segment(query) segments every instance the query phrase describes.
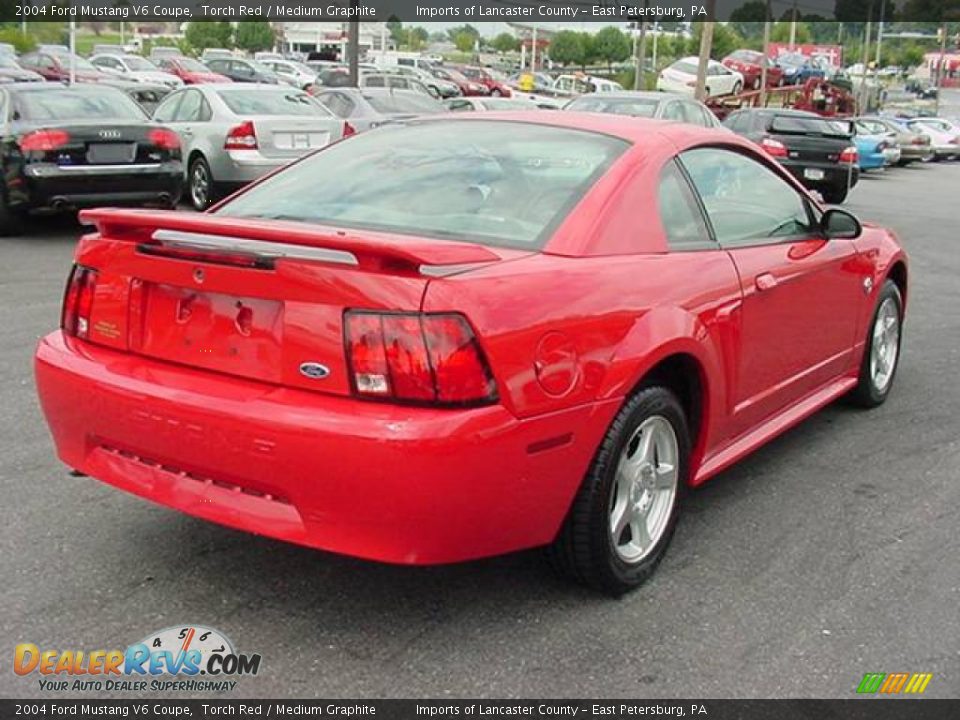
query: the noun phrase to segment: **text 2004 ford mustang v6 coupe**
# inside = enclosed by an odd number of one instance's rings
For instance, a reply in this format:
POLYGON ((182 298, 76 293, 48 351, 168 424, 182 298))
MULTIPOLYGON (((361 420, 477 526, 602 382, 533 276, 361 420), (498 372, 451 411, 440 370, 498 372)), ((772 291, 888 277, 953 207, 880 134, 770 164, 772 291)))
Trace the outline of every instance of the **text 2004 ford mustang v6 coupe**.
POLYGON ((452 562, 548 544, 558 566, 576 579, 615 594, 643 582, 661 558, 674 530, 685 490, 704 481, 814 411, 842 395, 869 407, 886 399, 896 371, 907 288, 906 257, 892 234, 839 210, 824 210, 760 148, 729 133, 652 120, 564 113, 550 115, 517 113, 401 122, 334 144, 241 192, 204 215, 154 211, 96 210, 83 215, 98 231, 81 239, 67 289, 61 329, 41 340, 35 361, 39 393, 60 457, 67 465, 127 491, 200 517, 286 541, 382 561, 417 564, 452 562))

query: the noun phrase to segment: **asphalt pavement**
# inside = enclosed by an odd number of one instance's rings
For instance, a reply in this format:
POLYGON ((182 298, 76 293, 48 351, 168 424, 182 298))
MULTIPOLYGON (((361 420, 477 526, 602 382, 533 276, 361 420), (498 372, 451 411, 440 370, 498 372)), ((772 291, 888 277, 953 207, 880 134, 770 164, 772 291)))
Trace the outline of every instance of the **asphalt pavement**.
MULTIPOLYGON (((42 697, 35 675, 23 679, 10 671, 14 645, 23 641, 58 649, 121 649, 160 628, 195 622, 220 629, 242 652, 262 654, 261 674, 242 680, 230 697, 776 697, 851 697, 865 672, 933 672, 926 697, 960 697, 960 363, 960 163, 940 163, 866 175, 846 205, 863 219, 895 227, 911 257, 911 282, 902 361, 895 388, 886 405, 869 413, 837 405, 823 411, 692 494, 670 551, 650 584, 617 601, 558 581, 535 552, 440 568, 402 568, 366 563, 247 535, 149 504, 87 478, 70 477, 57 460, 36 400, 30 361, 36 340, 58 324, 61 295, 79 228, 67 220, 37 220, 28 237, 0 239, 0 372, 4 390, 0 409, 2 521, 0 530, 0 696, 42 697)), ((94 697, 60 693, 48 697, 94 697)))

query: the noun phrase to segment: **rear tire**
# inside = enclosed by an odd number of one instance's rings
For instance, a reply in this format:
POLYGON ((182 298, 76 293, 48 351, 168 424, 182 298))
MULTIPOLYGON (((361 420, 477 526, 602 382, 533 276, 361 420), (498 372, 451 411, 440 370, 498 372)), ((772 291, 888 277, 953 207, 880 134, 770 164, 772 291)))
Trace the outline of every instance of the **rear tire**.
POLYGON ((5 198, 0 198, 0 236, 5 237, 24 234, 25 229, 24 217, 23 213, 9 209, 5 198))
POLYGON ((901 345, 903 312, 902 297, 898 287, 893 281, 888 279, 884 283, 878 296, 877 303, 868 331, 857 385, 846 398, 853 404, 865 408, 873 408, 883 403, 892 388, 899 362, 901 345))
POLYGON ((844 202, 848 194, 848 190, 844 188, 839 190, 825 191, 822 194, 826 203, 831 204, 840 204, 844 202))
POLYGON ((188 190, 191 204, 196 211, 202 212, 212 205, 216 196, 214 181, 208 164, 203 156, 198 156, 190 163, 188 178, 188 190))
POLYGON ((650 386, 639 391, 629 399, 614 419, 602 442, 555 541, 546 551, 554 568, 568 578, 614 596, 620 595, 639 586, 649 578, 663 557, 674 532, 687 486, 690 450, 690 437, 685 412, 674 394, 662 386, 650 386))
POLYGON ((500 90, 496 88, 494 88, 490 93, 492 97, 500 97, 502 94, 500 90))

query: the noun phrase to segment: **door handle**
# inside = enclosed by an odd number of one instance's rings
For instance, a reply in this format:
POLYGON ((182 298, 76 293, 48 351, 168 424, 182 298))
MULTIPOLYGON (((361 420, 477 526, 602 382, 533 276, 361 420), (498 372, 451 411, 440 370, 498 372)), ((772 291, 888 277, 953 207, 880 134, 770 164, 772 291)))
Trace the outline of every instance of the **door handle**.
POLYGON ((764 291, 772 289, 778 285, 778 281, 776 277, 770 273, 762 273, 755 278, 755 286, 758 291, 764 291))

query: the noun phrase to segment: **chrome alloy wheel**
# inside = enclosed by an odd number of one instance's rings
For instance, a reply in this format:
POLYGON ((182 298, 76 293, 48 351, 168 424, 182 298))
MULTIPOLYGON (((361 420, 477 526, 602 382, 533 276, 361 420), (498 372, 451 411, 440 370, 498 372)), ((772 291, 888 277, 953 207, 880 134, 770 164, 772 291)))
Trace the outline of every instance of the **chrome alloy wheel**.
POLYGON ((190 191, 191 195, 191 199, 195 208, 200 209, 206 208, 209 202, 210 192, 210 181, 209 174, 205 165, 203 162, 197 161, 194 164, 191 174, 190 191))
POLYGON ((891 297, 887 297, 882 303, 878 310, 873 328, 870 361, 870 374, 873 385, 877 392, 884 393, 891 382, 898 358, 900 331, 900 320, 896 301, 891 297))
POLYGON ((634 564, 644 559, 656 545, 666 530, 677 495, 679 452, 677 436, 670 422, 662 416, 655 415, 646 419, 637 429, 621 453, 609 504, 609 535, 611 544, 617 556, 625 563, 634 564))

